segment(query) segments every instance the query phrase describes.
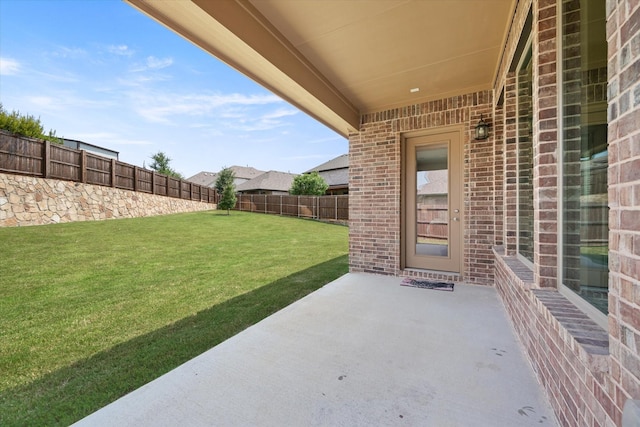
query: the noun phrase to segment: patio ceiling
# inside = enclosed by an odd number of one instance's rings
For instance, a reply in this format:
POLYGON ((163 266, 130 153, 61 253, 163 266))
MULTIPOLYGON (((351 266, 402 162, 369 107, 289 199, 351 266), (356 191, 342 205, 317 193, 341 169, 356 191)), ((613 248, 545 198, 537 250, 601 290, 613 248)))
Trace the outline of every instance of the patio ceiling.
POLYGON ((345 136, 358 129, 361 114, 492 88, 516 0, 181 0, 124 0, 135 7, 345 136))

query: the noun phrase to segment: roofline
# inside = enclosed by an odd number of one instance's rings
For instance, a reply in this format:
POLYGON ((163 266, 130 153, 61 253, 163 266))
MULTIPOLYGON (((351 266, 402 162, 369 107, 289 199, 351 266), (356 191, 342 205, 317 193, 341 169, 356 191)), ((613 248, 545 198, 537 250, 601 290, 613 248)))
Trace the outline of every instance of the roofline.
POLYGON ((112 152, 118 154, 119 154, 119 151, 116 151, 109 148, 107 148, 93 144, 85 142, 85 141, 78 140, 62 137, 64 138, 59 138, 65 141, 70 141, 80 143, 86 145, 103 150, 112 152))

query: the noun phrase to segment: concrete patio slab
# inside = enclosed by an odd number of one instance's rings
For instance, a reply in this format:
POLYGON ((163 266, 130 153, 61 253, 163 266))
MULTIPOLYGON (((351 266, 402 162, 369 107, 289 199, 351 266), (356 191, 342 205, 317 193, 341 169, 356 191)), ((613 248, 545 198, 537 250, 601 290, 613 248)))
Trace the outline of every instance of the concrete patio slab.
POLYGON ((401 278, 363 274, 348 274, 342 277, 179 367, 78 422, 76 426, 310 426, 557 426, 554 415, 513 332, 495 289, 481 286, 456 285, 454 293, 400 286, 401 278))

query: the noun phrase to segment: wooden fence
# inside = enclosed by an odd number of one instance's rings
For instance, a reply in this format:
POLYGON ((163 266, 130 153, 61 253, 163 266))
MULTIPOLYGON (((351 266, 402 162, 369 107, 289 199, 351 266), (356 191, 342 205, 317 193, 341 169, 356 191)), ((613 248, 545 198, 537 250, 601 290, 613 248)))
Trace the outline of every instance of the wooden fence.
POLYGON ((418 239, 433 239, 440 240, 447 239, 449 234, 448 219, 448 206, 445 204, 424 204, 418 203, 417 208, 417 235, 418 239))
POLYGON ((264 195, 250 194, 246 195, 238 194, 235 210, 264 213, 334 221, 348 221, 348 195, 320 196, 269 195, 264 195))
POLYGON ((13 135, 0 130, 0 172, 73 181, 183 199, 212 203, 218 203, 215 189, 166 176, 155 172, 82 150, 78 150, 45 141, 13 135))

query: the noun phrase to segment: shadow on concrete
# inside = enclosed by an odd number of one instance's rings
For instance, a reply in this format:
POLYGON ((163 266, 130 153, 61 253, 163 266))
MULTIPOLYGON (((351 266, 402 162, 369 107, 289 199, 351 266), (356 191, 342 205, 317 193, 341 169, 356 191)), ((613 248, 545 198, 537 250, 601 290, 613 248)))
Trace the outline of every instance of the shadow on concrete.
POLYGON ((267 285, 214 306, 155 331, 128 341, 38 379, 29 384, 7 390, 0 394, 0 425, 69 425, 193 358, 346 273, 348 269, 348 255, 343 255, 280 279, 267 285), (128 370, 131 365, 137 366, 134 371, 128 370))

